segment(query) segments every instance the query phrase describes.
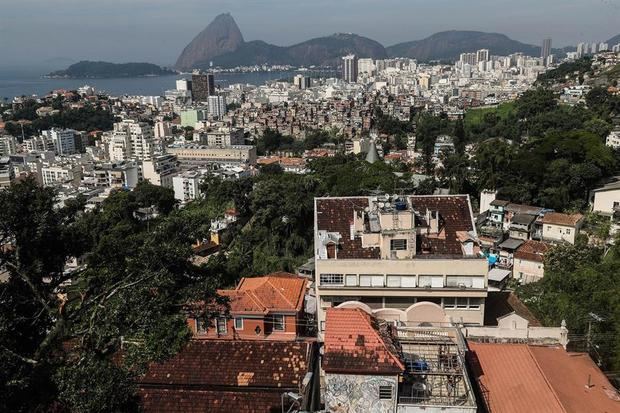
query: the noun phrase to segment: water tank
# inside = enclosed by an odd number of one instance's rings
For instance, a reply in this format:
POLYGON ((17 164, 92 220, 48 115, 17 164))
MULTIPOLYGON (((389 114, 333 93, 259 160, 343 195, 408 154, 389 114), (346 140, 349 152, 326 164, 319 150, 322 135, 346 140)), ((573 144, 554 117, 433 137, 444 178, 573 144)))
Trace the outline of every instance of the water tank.
POLYGON ((396 200, 394 203, 395 209, 399 211, 403 211, 407 209, 407 204, 405 201, 401 200, 396 200))

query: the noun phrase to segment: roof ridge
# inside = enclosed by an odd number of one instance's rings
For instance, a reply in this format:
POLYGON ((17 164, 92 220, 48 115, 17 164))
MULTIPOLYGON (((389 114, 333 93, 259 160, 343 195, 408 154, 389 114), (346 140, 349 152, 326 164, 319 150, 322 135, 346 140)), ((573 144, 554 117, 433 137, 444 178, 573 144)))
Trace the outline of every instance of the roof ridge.
POLYGON ((280 288, 279 288, 270 281, 272 281, 272 277, 268 276, 266 282, 267 283, 276 291, 277 291, 280 296, 284 299, 284 301, 288 303, 291 307, 295 307, 296 309, 296 305, 295 305, 289 301, 287 297, 280 291, 280 288))
POLYGON ((384 339, 379 332, 375 328, 372 322, 373 320, 373 316, 365 311, 359 308, 355 308, 356 312, 363 314, 370 327, 372 331, 379 340, 385 350, 396 363, 404 370, 404 366, 400 359, 397 358, 388 347, 384 339))
POLYGON ((525 344, 528 354, 531 357, 542 376, 545 382, 551 391, 554 397, 560 406, 563 412, 568 413, 564 405, 556 392, 554 388, 546 376, 536 357, 531 350, 529 344, 525 344))
POLYGON ((260 300, 255 294, 253 289, 249 289, 251 290, 243 290, 242 292, 248 296, 258 307, 262 309, 263 313, 264 312, 268 309, 267 308, 260 300))

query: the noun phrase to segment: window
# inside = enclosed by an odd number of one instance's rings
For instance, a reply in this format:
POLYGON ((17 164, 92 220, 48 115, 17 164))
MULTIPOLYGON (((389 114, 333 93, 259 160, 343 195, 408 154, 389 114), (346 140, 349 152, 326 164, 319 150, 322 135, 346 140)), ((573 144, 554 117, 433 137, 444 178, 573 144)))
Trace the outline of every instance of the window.
POLYGON ((244 319, 240 317, 237 317, 234 319, 235 323, 235 329, 238 330, 243 330, 244 326, 244 319))
POLYGON ((438 275, 440 276, 421 275, 419 278, 419 287, 424 288, 442 288, 443 286, 443 276, 438 275))
POLYGON ((357 286, 357 275, 353 274, 347 274, 345 280, 346 281, 345 285, 348 286, 357 286))
POLYGON ((456 298, 454 297, 445 297, 447 298, 443 298, 443 307, 447 309, 452 309, 456 308, 456 298))
POLYGON ((547 226, 547 230, 549 231, 553 228, 551 226, 547 226))
POLYGON ((383 275, 361 274, 360 277, 360 286, 367 287, 384 287, 384 277, 383 275))
POLYGON ((480 309, 481 299, 477 298, 457 297, 443 297, 443 308, 445 309, 476 310, 480 309))
POLYGON ((273 330, 276 331, 284 331, 285 329, 285 325, 284 316, 282 315, 273 315, 272 318, 273 330))
POLYGON ((479 298, 469 298, 469 309, 480 309, 481 301, 483 301, 479 298))
POLYGON ((416 288, 416 276, 398 275, 387 275, 387 287, 396 288, 394 287, 412 288, 416 288))
POLYGON ((407 248, 407 240, 405 239, 394 239, 390 241, 390 249, 393 251, 399 251, 406 250, 407 248))
POLYGON ((473 282, 472 277, 462 276, 447 276, 446 284, 448 287, 465 288, 470 288, 473 286, 473 282))
POLYGON ((325 331, 325 321, 321 321, 320 324, 320 331, 325 331))
POLYGON ((392 400, 393 386, 389 385, 387 386, 379 386, 379 399, 388 400, 392 400))
POLYGON ((220 335, 226 335, 227 333, 227 325, 226 321, 228 321, 224 318, 217 318, 217 334, 220 335))
POLYGON ((343 274, 321 274, 320 277, 320 284, 323 285, 343 285, 344 278, 343 274))
POLYGON ((388 275, 387 278, 387 287, 400 287, 401 285, 401 278, 400 276, 388 275))
POLYGON ((207 332, 208 328, 208 322, 204 320, 197 319, 195 320, 196 324, 196 330, 198 334, 204 334, 207 332))
POLYGON ((566 234, 569 235, 570 235, 571 232, 570 229, 566 229, 566 234))

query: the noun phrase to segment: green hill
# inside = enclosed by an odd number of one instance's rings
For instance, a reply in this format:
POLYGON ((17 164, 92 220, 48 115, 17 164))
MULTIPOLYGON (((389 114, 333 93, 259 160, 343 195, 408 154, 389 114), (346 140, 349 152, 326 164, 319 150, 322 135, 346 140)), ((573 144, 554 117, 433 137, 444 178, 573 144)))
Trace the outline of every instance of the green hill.
POLYGON ((54 71, 47 75, 48 77, 61 78, 123 78, 170 75, 175 73, 175 72, 150 63, 126 63, 120 64, 98 61, 82 61, 69 66, 66 70, 54 71))

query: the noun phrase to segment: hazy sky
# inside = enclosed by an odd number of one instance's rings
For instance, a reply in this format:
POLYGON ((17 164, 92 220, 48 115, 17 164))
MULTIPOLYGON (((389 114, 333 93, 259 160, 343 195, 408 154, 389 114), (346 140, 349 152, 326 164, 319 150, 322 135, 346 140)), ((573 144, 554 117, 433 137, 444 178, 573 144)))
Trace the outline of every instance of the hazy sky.
POLYGON ((75 59, 98 59, 112 61, 146 61, 161 64, 172 64, 186 44, 217 15, 224 12, 232 13, 246 40, 260 39, 279 45, 288 45, 314 37, 340 32, 354 32, 374 39, 386 45, 423 38, 437 31, 456 29, 500 32, 520 41, 539 45, 543 37, 552 36, 554 46, 563 46, 583 41, 604 41, 620 32, 620 0, 311 0, 0 0, 0 67, 37 63, 60 57, 75 59))

